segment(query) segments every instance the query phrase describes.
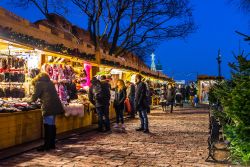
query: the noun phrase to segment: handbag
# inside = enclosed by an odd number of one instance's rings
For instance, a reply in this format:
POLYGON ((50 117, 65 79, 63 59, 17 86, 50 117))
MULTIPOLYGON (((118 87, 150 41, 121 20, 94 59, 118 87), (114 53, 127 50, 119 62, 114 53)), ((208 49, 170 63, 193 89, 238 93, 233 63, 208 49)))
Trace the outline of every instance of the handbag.
POLYGON ((131 105, 129 99, 130 98, 126 98, 124 102, 125 106, 125 110, 129 113, 131 112, 131 105))

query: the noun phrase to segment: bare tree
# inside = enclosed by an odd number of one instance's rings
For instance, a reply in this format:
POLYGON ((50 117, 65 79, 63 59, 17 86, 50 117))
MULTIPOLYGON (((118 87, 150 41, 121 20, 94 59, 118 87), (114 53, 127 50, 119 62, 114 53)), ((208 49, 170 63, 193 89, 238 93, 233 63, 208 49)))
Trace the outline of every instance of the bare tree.
MULTIPOLYGON (((243 11, 247 14, 250 14, 250 0, 228 0, 228 2, 238 7, 239 7, 239 9, 243 11)), ((236 33, 245 38, 243 39, 246 41, 250 41, 250 35, 247 35, 241 32, 237 31, 235 31, 236 33)))
POLYGON ((62 13, 67 13, 68 11, 68 9, 63 5, 60 4, 64 3, 64 0, 11 0, 11 3, 18 7, 29 7, 29 5, 33 5, 47 18, 49 18, 49 14, 52 12, 54 12, 56 13, 60 11, 62 13))
POLYGON ((92 40, 97 50, 99 49, 100 45, 103 45, 103 40, 107 41, 107 45, 103 47, 109 50, 109 54, 123 55, 128 52, 132 52, 142 57, 146 50, 152 50, 155 45, 148 45, 151 44, 156 44, 161 41, 176 38, 181 38, 185 37, 190 33, 194 31, 195 27, 192 16, 192 10, 187 0, 71 0, 75 5, 81 9, 88 18, 88 31, 90 32, 92 40))
POLYGON ((241 10, 247 13, 250 13, 250 0, 228 0, 229 2, 230 3, 239 7, 240 9, 241 10))
POLYGON ((149 55, 155 48, 159 42, 176 38, 184 38, 195 30, 192 14, 192 9, 189 3, 189 0, 71 0, 71 5, 64 5, 70 1, 60 0, 11 0, 16 2, 20 6, 24 6, 32 3, 39 9, 41 13, 48 17, 52 9, 66 9, 73 12, 74 8, 77 6, 88 19, 86 26, 90 34, 92 43, 94 44, 96 51, 98 51, 102 48, 109 52, 110 55, 114 54, 118 56, 123 56, 130 52, 131 52, 142 58, 146 55, 149 55))

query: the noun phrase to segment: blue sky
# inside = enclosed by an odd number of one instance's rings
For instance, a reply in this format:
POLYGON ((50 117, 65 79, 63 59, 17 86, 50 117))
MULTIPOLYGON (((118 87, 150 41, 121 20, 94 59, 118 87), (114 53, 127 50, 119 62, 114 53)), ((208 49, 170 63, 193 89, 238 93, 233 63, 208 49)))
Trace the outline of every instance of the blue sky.
POLYGON ((222 58, 222 75, 229 79, 230 75, 230 70, 227 63, 234 61, 232 51, 238 54, 239 43, 241 43, 241 47, 248 53, 250 52, 250 45, 243 41, 241 36, 237 35, 234 31, 237 30, 245 33, 250 34, 250 22, 249 15, 247 16, 244 12, 239 11, 237 7, 229 5, 226 0, 197 0, 192 2, 193 4, 195 21, 199 28, 196 33, 190 35, 184 40, 173 40, 164 42, 157 48, 155 53, 162 63, 164 68, 164 72, 171 76, 173 75, 175 79, 185 79, 190 80, 195 79, 197 73, 200 74, 217 75, 218 71, 216 59, 218 50, 220 47, 222 58))
MULTIPOLYGON (((185 39, 178 39, 162 42, 155 50, 156 59, 160 60, 163 67, 164 73, 176 79, 195 80, 197 74, 217 75, 218 72, 216 59, 218 50, 220 47, 222 58, 222 75, 229 79, 230 76, 230 70, 227 63, 234 61, 232 51, 238 54, 239 43, 241 43, 241 48, 245 50, 246 53, 250 53, 250 45, 244 41, 242 37, 236 34, 235 30, 248 34, 250 34, 250 20, 248 15, 242 12, 235 6, 229 5, 226 0, 194 0, 190 2, 193 4, 194 12, 194 18, 198 28, 197 32, 191 34, 185 39)), ((15 8, 5 0, 0 2, 0 6, 5 8, 24 18, 28 19, 32 22, 44 18, 36 9, 31 7, 26 9, 20 8, 15 8)), ((86 20, 80 15, 76 15, 80 12, 76 12, 67 15, 67 18, 74 24, 81 26, 82 20, 86 20)))

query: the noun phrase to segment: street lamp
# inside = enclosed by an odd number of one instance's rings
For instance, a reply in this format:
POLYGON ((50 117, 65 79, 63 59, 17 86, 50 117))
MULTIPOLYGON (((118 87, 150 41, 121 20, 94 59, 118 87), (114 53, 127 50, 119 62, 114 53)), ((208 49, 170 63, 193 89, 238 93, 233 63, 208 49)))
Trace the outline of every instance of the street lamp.
POLYGON ((218 55, 216 59, 218 64, 218 76, 221 77, 221 61, 222 63, 221 57, 220 48, 218 51, 218 55))

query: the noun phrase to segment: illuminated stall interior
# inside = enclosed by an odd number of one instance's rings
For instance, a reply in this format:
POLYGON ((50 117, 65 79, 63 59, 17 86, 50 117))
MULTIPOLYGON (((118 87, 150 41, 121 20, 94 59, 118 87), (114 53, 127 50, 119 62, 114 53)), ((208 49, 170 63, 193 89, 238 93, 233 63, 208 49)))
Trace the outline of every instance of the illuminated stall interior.
POLYGON ((0 39, 0 81, 1 87, 0 92, 0 98, 4 98, 6 100, 11 100, 19 98, 23 98, 30 93, 30 82, 32 77, 36 71, 39 67, 41 55, 40 51, 27 47, 0 39))
POLYGON ((114 67, 104 66, 102 65, 100 68, 100 72, 97 73, 97 77, 99 77, 103 75, 107 76, 108 79, 110 79, 110 83, 112 88, 114 88, 115 87, 118 80, 121 79, 125 81, 128 81, 135 82, 135 72, 133 72, 129 70, 123 69, 119 69, 114 67))
MULTIPOLYGON (((31 95, 32 91, 31 80, 40 72, 46 72, 54 83, 61 101, 66 104, 72 100, 78 99, 77 92, 81 92, 83 95, 87 96, 87 92, 90 85, 91 76, 92 70, 92 65, 88 62, 67 56, 43 51, 35 49, 0 39, 0 86, 1 84, 0 93, 0 98, 4 100, 7 108, 8 103, 15 103, 23 101, 29 96, 31 95)), ((14 108, 8 108, 11 110, 19 110, 14 108)))

